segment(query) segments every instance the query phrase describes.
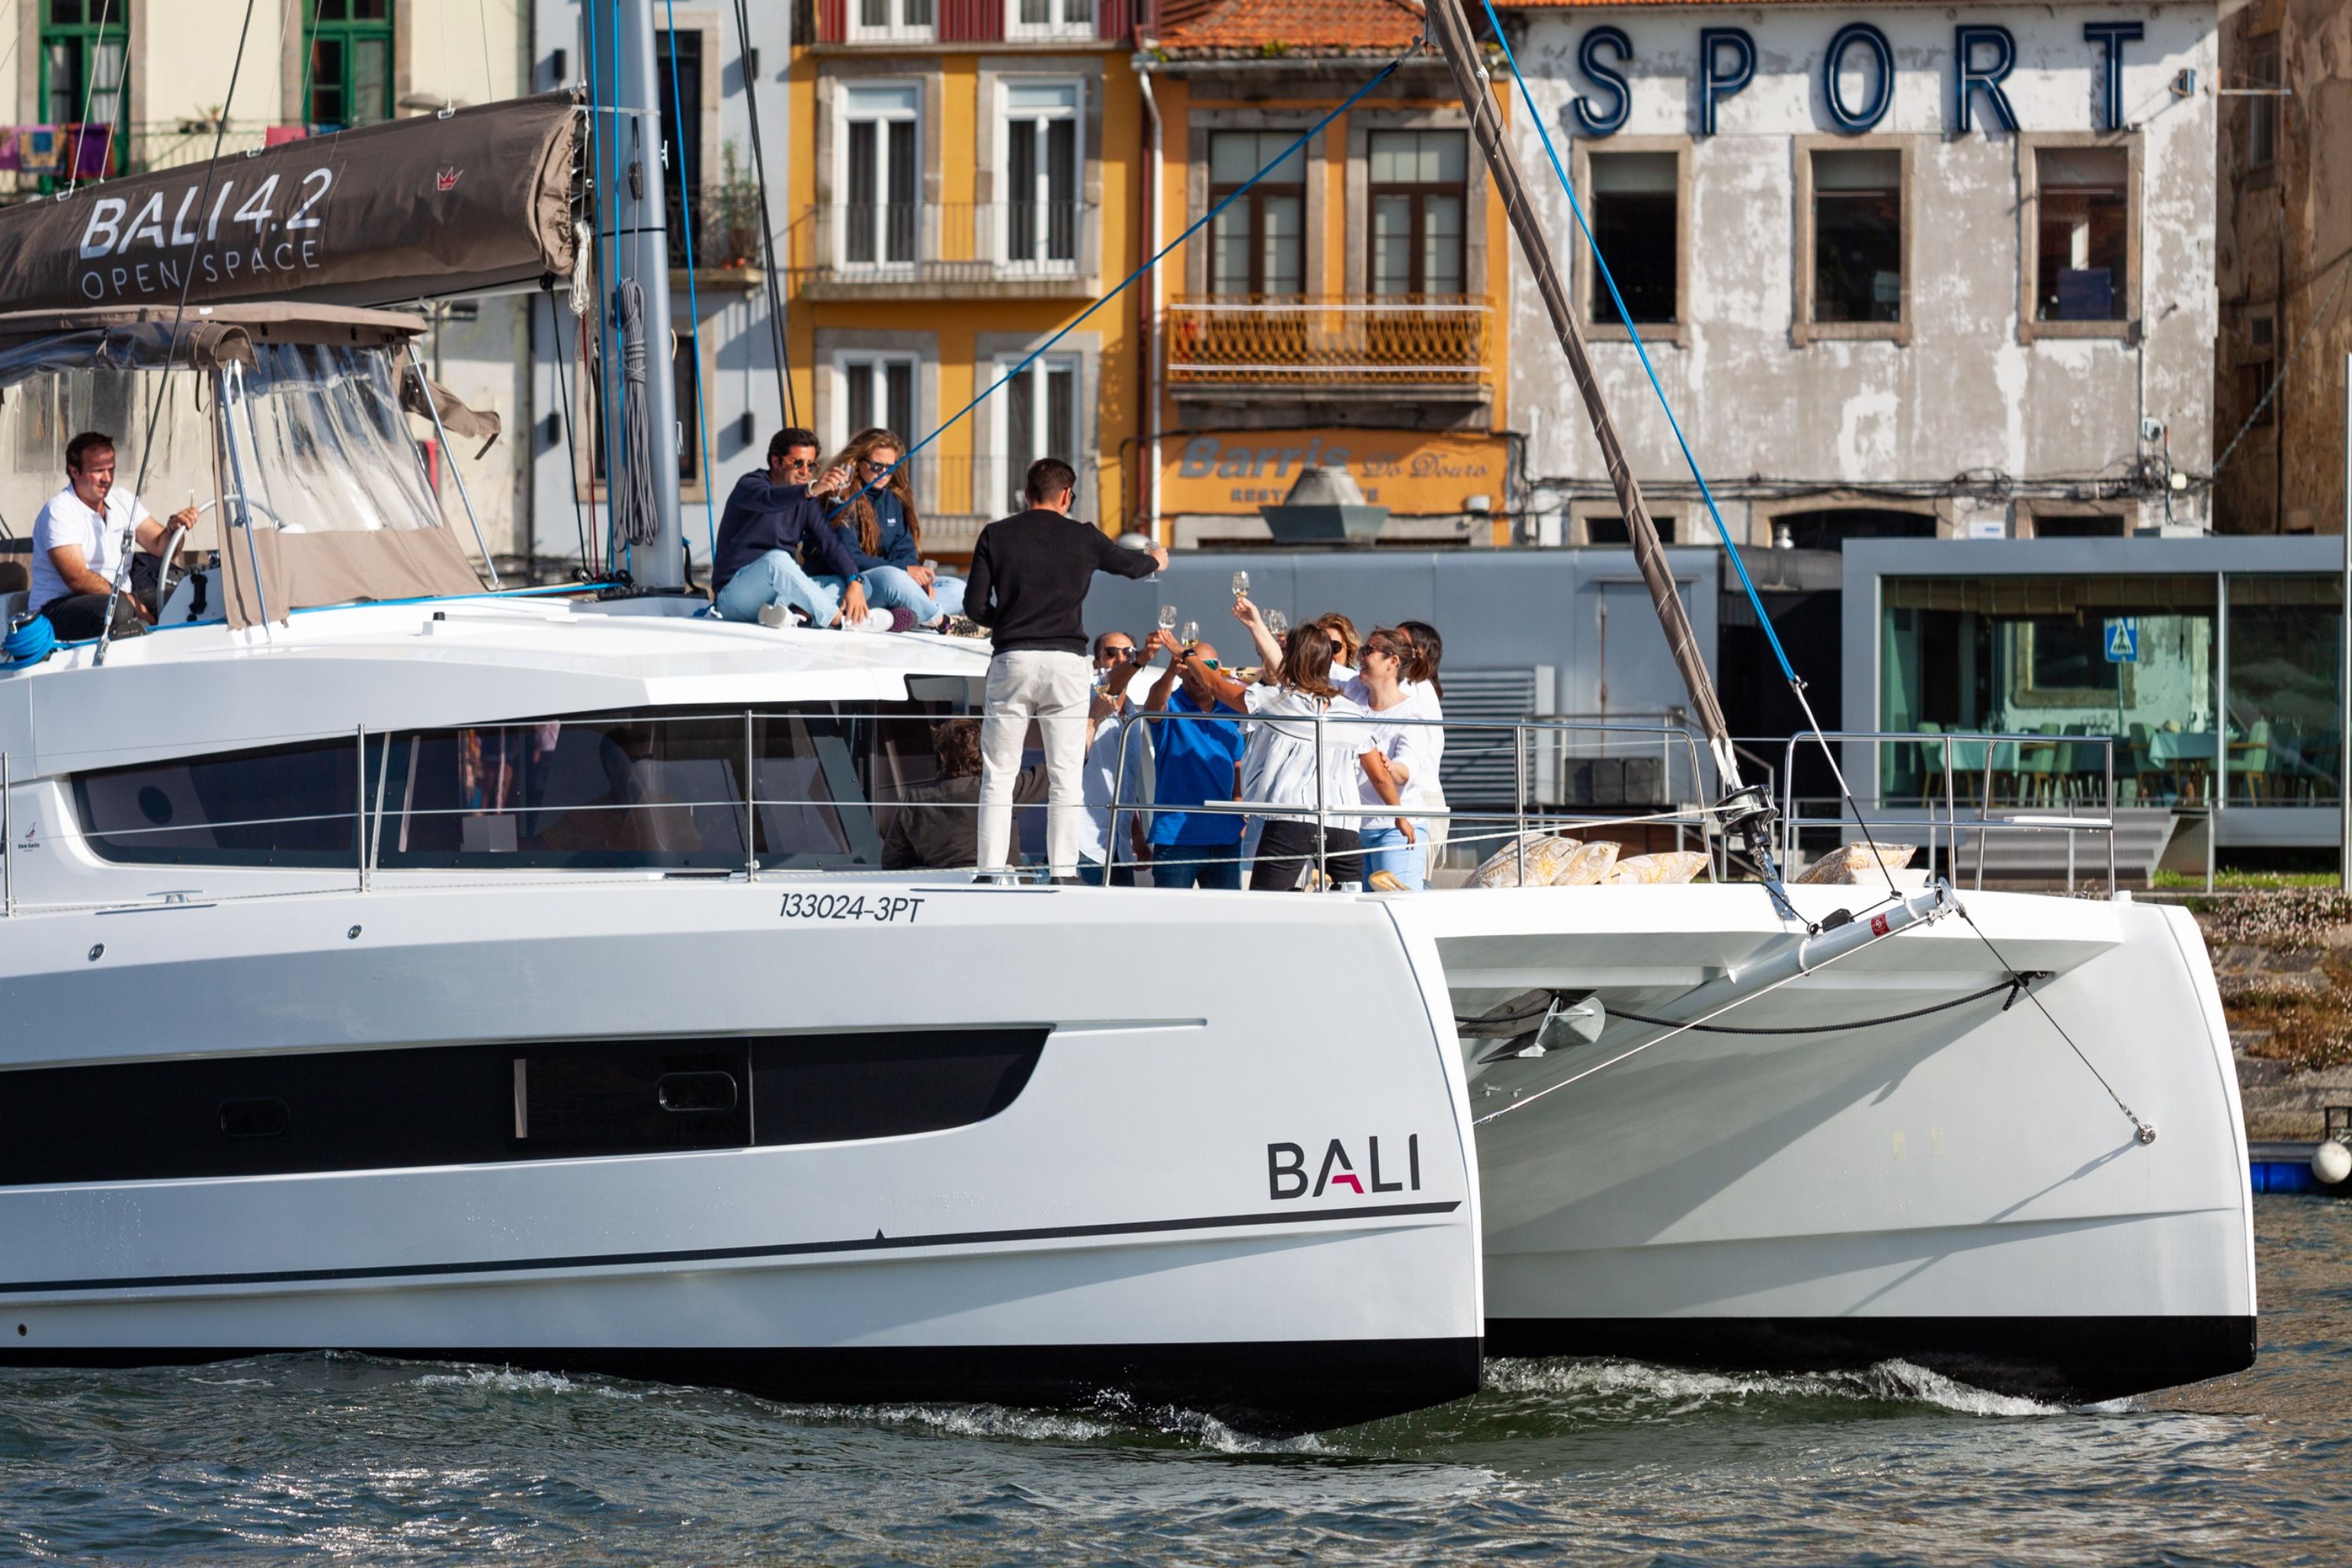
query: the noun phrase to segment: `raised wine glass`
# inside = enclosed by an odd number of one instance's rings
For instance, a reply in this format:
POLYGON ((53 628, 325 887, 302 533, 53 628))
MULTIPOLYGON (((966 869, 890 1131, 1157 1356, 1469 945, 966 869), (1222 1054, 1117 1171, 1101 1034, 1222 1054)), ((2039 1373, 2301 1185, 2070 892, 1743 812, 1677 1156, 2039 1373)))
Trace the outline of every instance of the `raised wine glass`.
POLYGON ((1178 608, 1171 605, 1162 605, 1158 607, 1157 619, 1158 628, 1164 632, 1172 632, 1178 624, 1178 608))
POLYGON ((1180 639, 1186 647, 1190 648, 1196 645, 1199 639, 1199 626, 1197 621, 1187 621, 1182 624, 1180 634, 1180 639))
POLYGON ((1237 599, 1247 596, 1250 587, 1250 579, 1247 571, 1237 571, 1232 576, 1232 590, 1234 596, 1237 599))
POLYGON ((1264 620, 1267 632, 1277 640, 1285 637, 1289 629, 1289 621, 1286 614, 1278 609, 1270 609, 1264 614, 1264 620))

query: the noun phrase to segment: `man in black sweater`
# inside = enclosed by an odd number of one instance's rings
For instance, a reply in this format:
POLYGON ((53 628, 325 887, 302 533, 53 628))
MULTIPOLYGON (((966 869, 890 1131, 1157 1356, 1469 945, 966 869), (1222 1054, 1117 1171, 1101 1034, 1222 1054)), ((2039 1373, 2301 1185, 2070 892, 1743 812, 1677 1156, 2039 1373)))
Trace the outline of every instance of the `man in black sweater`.
POLYGON ((716 540, 712 577, 716 605, 722 618, 745 622, 757 621, 763 607, 796 605, 809 614, 813 625, 862 626, 868 610, 856 562, 845 540, 830 524, 810 482, 817 460, 818 442, 813 432, 797 428, 780 431, 770 443, 767 470, 742 475, 727 501, 716 540), (838 593, 803 570, 795 556, 804 542, 829 573, 847 584, 838 593))
POLYGON ((977 541, 967 583, 966 616, 992 630, 994 654, 987 678, 977 862, 983 872, 1009 868, 1013 797, 1028 727, 1034 719, 1043 733, 1048 778, 1047 843, 1050 872, 1057 880, 1075 879, 1084 818, 1084 755, 1091 674, 1081 608, 1093 574, 1098 571, 1138 579, 1166 566, 1169 552, 1160 546, 1142 552, 1122 548, 1092 525, 1069 518, 1076 477, 1067 462, 1046 457, 1030 466, 1024 488, 1029 510, 985 526, 977 541))

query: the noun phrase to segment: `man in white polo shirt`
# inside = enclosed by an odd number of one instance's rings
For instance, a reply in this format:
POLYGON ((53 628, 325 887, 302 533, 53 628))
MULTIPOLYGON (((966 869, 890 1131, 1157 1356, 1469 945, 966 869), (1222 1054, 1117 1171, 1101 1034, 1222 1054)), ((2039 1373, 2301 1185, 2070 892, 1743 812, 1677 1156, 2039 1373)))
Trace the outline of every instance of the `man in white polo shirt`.
MULTIPOLYGON (((27 602, 49 620, 58 638, 68 641, 99 637, 105 628, 107 603, 125 528, 131 526, 138 547, 159 556, 170 534, 170 526, 157 521, 131 492, 114 488, 116 455, 112 437, 98 431, 76 435, 67 447, 68 485, 44 505, 35 521, 32 578, 27 602)), ((127 590, 116 609, 117 635, 139 631, 154 619, 157 607, 127 590)), ((172 524, 192 528, 199 514, 193 506, 173 516, 172 524)))

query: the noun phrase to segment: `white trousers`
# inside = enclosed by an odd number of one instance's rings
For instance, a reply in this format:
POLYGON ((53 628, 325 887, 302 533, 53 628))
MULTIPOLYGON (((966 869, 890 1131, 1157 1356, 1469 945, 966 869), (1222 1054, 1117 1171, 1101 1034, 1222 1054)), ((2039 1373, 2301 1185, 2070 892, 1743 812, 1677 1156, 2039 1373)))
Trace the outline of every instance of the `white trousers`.
POLYGON ((982 737, 982 772, 978 818, 978 865, 985 871, 1011 867, 1012 803, 1029 724, 1034 719, 1041 730, 1048 774, 1047 847, 1051 875, 1075 877, 1085 826, 1084 771, 1087 716, 1091 694, 1091 664, 1083 654, 1043 650, 1016 650, 994 655, 987 677, 982 737))

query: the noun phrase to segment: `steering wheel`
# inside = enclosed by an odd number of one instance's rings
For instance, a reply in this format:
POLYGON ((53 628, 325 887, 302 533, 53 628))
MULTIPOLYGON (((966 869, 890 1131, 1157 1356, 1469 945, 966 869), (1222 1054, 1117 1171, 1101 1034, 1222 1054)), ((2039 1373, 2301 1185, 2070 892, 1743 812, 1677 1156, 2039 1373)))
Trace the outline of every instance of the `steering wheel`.
MULTIPOLYGON (((188 530, 174 523, 169 530, 160 557, 156 598, 158 616, 169 600, 172 585, 170 574, 172 561, 188 530)), ((219 506, 223 499, 239 500, 250 511, 259 511, 282 531, 287 528, 284 522, 268 506, 238 494, 218 498, 199 503, 194 509, 199 517, 219 506)))

